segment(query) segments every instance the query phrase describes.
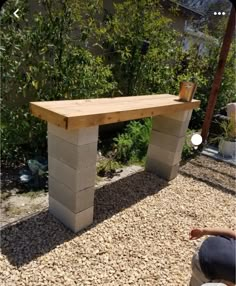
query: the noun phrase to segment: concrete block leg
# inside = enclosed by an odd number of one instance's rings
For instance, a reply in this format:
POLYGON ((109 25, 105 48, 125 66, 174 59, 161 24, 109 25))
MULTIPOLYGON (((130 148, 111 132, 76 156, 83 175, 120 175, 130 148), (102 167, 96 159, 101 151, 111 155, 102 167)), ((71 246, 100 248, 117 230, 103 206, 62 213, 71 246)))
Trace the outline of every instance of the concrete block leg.
POLYGON ((75 233, 92 224, 93 220, 94 198, 94 190, 96 175, 97 141, 98 141, 98 126, 86 128, 82 128, 78 130, 70 131, 60 128, 51 124, 48 124, 48 155, 49 177, 49 211, 65 225, 75 233))
POLYGON ((152 128, 149 146, 148 148, 146 165, 145 167, 146 171, 152 172, 163 178, 167 180, 172 180, 177 176, 179 167, 179 163, 181 159, 182 150, 185 140, 185 136, 191 116, 192 110, 190 111, 178 112, 165 115, 166 116, 161 115, 159 116, 153 117, 152 128))

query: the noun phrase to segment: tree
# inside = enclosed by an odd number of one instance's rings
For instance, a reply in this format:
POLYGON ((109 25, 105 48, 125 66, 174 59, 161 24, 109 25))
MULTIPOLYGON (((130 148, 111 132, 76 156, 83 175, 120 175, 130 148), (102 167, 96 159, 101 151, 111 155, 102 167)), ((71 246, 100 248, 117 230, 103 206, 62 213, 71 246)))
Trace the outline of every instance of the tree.
POLYGON ((107 15, 106 19, 104 32, 101 36, 103 45, 108 62, 112 63, 114 76, 118 84, 119 90, 119 94, 126 95, 131 95, 142 94, 152 92, 169 92, 175 84, 173 77, 174 70, 172 62, 176 60, 176 56, 180 47, 177 43, 177 39, 175 31, 171 27, 171 21, 162 15, 161 7, 158 1, 145 0, 135 1, 128 0, 121 3, 114 3, 115 11, 113 15, 107 15))
POLYGON ((109 65, 104 65, 101 57, 93 55, 86 47, 86 40, 83 32, 87 27, 83 26, 83 22, 74 18, 71 5, 62 0, 58 1, 46 0, 35 2, 35 13, 31 15, 29 9, 29 1, 21 0, 18 3, 18 18, 14 16, 15 6, 15 1, 8 1, 4 6, 1 12, 1 52, 0 56, 1 64, 1 78, 2 84, 1 88, 2 102, 1 108, 2 114, 1 130, 2 138, 2 159, 12 159, 16 156, 21 157, 30 156, 29 153, 45 152, 46 142, 46 125, 29 114, 29 101, 72 99, 97 97, 106 96, 115 86, 109 65))

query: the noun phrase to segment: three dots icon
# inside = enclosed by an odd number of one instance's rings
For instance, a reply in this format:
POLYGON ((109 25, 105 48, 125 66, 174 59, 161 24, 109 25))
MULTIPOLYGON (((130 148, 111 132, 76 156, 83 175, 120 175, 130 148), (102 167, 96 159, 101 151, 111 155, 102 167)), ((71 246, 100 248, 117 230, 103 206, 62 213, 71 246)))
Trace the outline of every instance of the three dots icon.
POLYGON ((221 15, 225 16, 226 14, 226 12, 215 12, 212 14, 217 15, 221 16, 221 15))

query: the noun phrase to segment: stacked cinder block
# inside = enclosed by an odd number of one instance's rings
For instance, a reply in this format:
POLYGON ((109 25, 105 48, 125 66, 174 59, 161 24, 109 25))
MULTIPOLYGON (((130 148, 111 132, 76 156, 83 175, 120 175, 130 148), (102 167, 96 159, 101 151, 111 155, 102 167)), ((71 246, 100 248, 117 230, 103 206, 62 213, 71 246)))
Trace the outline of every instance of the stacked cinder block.
POLYGON ((49 175, 49 211, 74 232, 77 232, 89 225, 93 222, 94 196, 95 189, 96 167, 98 132, 98 126, 69 131, 48 123, 48 153, 49 175))
POLYGON ((179 112, 153 117, 152 128, 149 146, 148 149, 146 165, 146 170, 155 173, 159 176, 167 180, 173 180, 177 175, 179 167, 179 163, 181 159, 182 150, 185 140, 185 136, 191 116, 192 111, 186 111, 184 112, 179 112))

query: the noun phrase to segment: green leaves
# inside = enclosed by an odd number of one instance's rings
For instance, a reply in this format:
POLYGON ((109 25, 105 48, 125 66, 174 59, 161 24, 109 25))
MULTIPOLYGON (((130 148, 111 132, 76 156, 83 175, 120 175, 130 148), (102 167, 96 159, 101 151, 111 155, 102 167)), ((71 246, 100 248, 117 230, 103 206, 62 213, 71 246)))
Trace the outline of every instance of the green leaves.
POLYGON ((109 61, 114 65, 113 72, 115 79, 118 83, 118 87, 122 94, 129 95, 143 94, 153 92, 164 92, 166 86, 171 88, 170 84, 166 85, 166 81, 169 81, 169 77, 174 77, 174 69, 169 69, 165 74, 165 65, 169 65, 170 60, 177 52, 172 49, 176 42, 176 34, 170 26, 170 20, 162 15, 159 1, 151 1, 149 0, 135 1, 128 0, 121 3, 114 4, 115 12, 112 16, 107 19, 106 24, 106 33, 103 34, 102 38, 104 42, 104 48, 109 58, 109 61), (142 54, 143 43, 148 40, 150 44, 146 55, 142 54))
POLYGON ((45 152, 46 140, 46 132, 45 123, 36 120, 29 114, 29 101, 52 100, 100 97, 105 96, 111 92, 115 87, 111 70, 109 65, 105 65, 102 57, 94 56, 86 47, 86 42, 95 24, 91 15, 97 14, 93 1, 83 1, 81 12, 86 14, 86 22, 82 15, 78 16, 80 26, 78 26, 77 20, 72 13, 73 8, 77 1, 55 1, 47 0, 35 2, 34 13, 29 13, 28 0, 18 0, 21 11, 21 18, 17 23, 11 13, 15 11, 15 1, 11 0, 4 5, 4 12, 1 20, 3 28, 0 32, 1 40, 1 48, 0 53, 2 81, 1 91, 2 101, 1 109, 3 125, 7 127, 1 129, 2 137, 2 160, 12 160, 16 158, 26 159, 26 157, 39 152, 45 152), (84 37, 86 32, 88 36, 84 37))
POLYGON ((38 88, 38 81, 34 80, 32 82, 33 87, 37 90, 38 88))
POLYGON ((146 119, 137 121, 131 121, 126 127, 123 133, 119 134, 116 138, 114 138, 116 153, 116 158, 118 161, 123 163, 139 161, 143 160, 146 155, 150 137, 151 126, 151 118, 146 119))

